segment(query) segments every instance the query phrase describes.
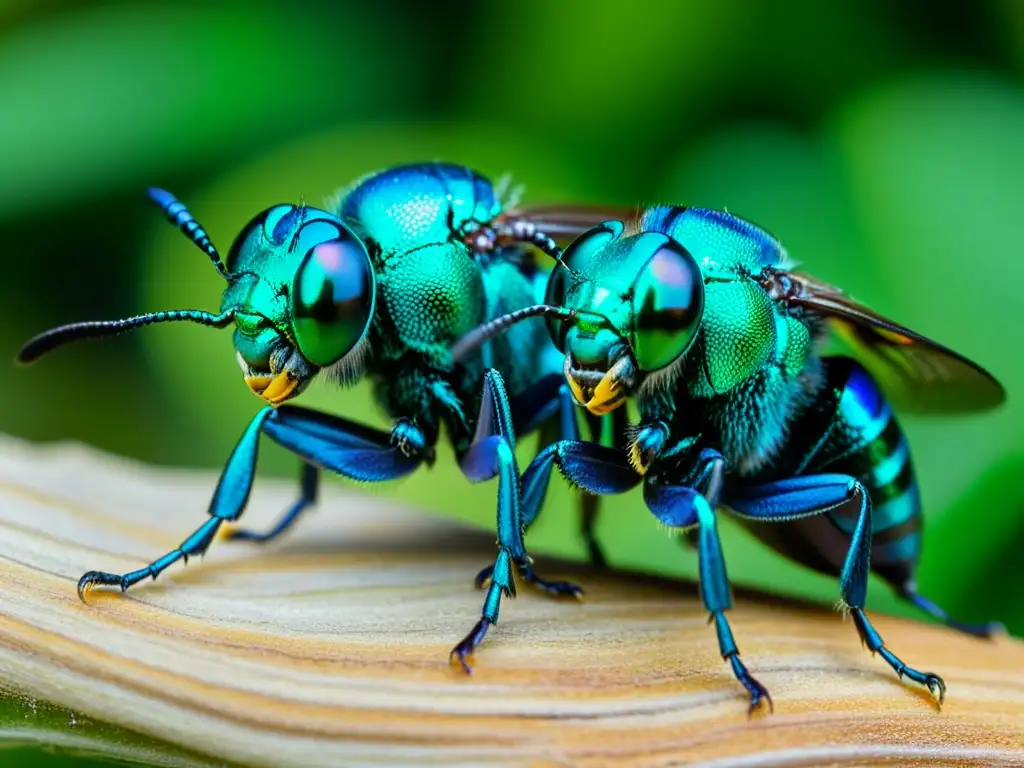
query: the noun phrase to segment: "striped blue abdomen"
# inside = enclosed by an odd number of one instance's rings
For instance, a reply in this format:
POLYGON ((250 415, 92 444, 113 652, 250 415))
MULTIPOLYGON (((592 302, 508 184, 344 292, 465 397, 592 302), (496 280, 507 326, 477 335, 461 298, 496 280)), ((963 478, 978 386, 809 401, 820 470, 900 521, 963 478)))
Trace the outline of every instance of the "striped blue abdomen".
MULTIPOLYGON (((872 568, 882 576, 898 582, 909 578, 920 552, 922 519, 919 492, 907 439, 877 384, 861 366, 854 365, 840 400, 836 427, 851 444, 846 453, 829 462, 824 471, 845 473, 857 478, 867 489, 872 501, 872 568)), ((847 533, 851 532, 856 521, 848 516, 833 515, 833 520, 847 533)))

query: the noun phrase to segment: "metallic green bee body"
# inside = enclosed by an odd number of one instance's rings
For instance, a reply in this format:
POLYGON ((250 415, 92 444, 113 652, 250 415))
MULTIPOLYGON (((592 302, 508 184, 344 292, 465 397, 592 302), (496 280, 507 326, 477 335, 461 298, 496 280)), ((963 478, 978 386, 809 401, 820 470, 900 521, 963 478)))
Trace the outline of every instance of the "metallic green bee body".
MULTIPOLYGON (((576 400, 592 414, 617 413, 628 399, 635 399, 641 417, 623 450, 568 440, 545 447, 523 475, 524 519, 529 525, 538 513, 554 466, 577 487, 595 494, 617 494, 642 484, 646 505, 664 525, 688 531, 698 550, 702 595, 716 627, 721 652, 751 696, 751 710, 769 698, 766 690, 745 668, 725 615, 731 604, 725 563, 717 533, 717 507, 734 514, 757 536, 782 553, 816 570, 840 576, 841 595, 867 648, 880 654, 898 674, 925 685, 942 699, 946 687, 939 676, 909 667, 890 651, 863 611, 869 570, 887 579, 900 596, 950 625, 977 635, 989 635, 994 626, 963 626, 918 593, 912 577, 922 547, 920 501, 908 447, 887 398, 905 408, 929 412, 979 410, 1000 404, 1005 393, 992 377, 963 357, 861 306, 833 287, 791 270, 780 243, 758 227, 728 213, 696 208, 654 207, 629 220, 607 222, 576 238, 552 273, 543 308, 552 339, 564 354, 563 370, 576 400), (828 331, 838 331, 851 345, 858 359, 820 356, 818 346, 828 331)), ((459 355, 514 324, 513 316, 479 327, 455 347, 459 355)))
MULTIPOLYGON (((679 393, 693 401, 721 404, 704 410, 709 423, 702 429, 722 436, 721 449, 728 466, 740 474, 748 474, 772 461, 783 443, 793 411, 805 403, 820 373, 814 346, 826 330, 814 315, 792 315, 756 278, 766 270, 785 269, 790 261, 781 244, 762 229, 727 213, 704 209, 661 207, 647 210, 638 226, 663 232, 696 258, 703 281, 704 306, 698 343, 685 363, 688 375, 678 377, 679 393)), ((647 384, 647 392, 659 389, 657 379, 647 384)))
MULTIPOLYGON (((231 537, 267 542, 286 530, 316 498, 321 468, 364 482, 396 479, 433 460, 442 424, 451 439, 461 471, 472 483, 498 477, 497 512, 498 550, 480 620, 452 655, 468 671, 467 657, 497 620, 501 598, 514 593, 513 568, 523 580, 554 594, 579 594, 574 584, 546 581, 534 573, 522 539, 518 466, 514 453, 515 436, 545 426, 561 437, 576 436, 571 397, 561 379, 560 360, 540 322, 517 329, 515 334, 495 341, 455 367, 450 350, 453 342, 479 323, 536 302, 546 283, 546 273, 536 267, 525 245, 556 253, 558 248, 526 211, 506 212, 490 182, 470 169, 438 162, 391 168, 358 181, 330 210, 291 205, 275 205, 256 216, 239 234, 224 264, 208 236, 180 202, 162 190, 149 191, 171 221, 208 255, 226 282, 219 314, 191 310, 156 313, 120 321, 80 323, 48 331, 26 343, 18 357, 25 363, 69 341, 113 335, 156 322, 188 321, 221 328, 234 324, 234 349, 247 385, 268 404, 247 427, 225 467, 210 506, 209 519, 175 550, 127 575, 90 571, 78 582, 81 595, 96 584, 126 588, 157 575, 173 563, 205 552, 224 523, 236 522, 245 509, 253 479, 260 436, 268 436, 302 458, 300 498, 268 533, 231 529, 231 537), (288 403, 320 375, 344 384, 368 377, 394 426, 389 433, 288 403)), ((595 222, 568 223, 560 234, 578 233, 595 222)))
POLYGON ((504 212, 490 182, 468 169, 437 164, 392 169, 360 180, 341 200, 338 213, 369 247, 374 266, 380 308, 371 327, 365 366, 383 408, 393 417, 418 413, 418 424, 430 440, 436 437, 439 415, 448 414, 452 440, 458 451, 467 449, 475 424, 449 411, 454 400, 476 406, 485 369, 500 370, 510 393, 517 395, 559 369, 540 324, 527 324, 514 338, 499 340, 456 374, 452 372, 450 345, 480 322, 533 303, 546 282, 546 276, 521 249, 494 254, 492 225, 504 212), (410 351, 415 353, 416 365, 410 365, 410 351))

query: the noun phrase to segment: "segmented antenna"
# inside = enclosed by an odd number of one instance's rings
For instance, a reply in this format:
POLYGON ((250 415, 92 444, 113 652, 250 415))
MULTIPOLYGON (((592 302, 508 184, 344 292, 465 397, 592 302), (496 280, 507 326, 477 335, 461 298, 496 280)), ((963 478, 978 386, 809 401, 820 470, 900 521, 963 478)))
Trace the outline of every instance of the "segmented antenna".
POLYGON ((176 226, 196 245, 206 253, 222 276, 228 279, 228 272, 221 259, 220 255, 205 230, 189 212, 184 204, 179 201, 170 193, 156 187, 148 189, 147 193, 150 199, 160 207, 170 222, 176 226))
POLYGON ((59 347, 72 342, 87 339, 95 339, 112 337, 134 329, 158 323, 185 321, 218 328, 224 328, 232 323, 234 316, 234 309, 218 314, 197 310, 177 310, 157 312, 114 321, 89 321, 70 324, 48 330, 32 338, 19 350, 16 361, 20 363, 30 363, 45 354, 59 347))
POLYGON ((531 244, 553 259, 571 275, 572 271, 563 260, 563 251, 557 244, 552 237, 537 228, 536 224, 529 220, 523 219, 511 219, 506 224, 502 233, 504 237, 515 242, 531 244))
POLYGON ((519 309, 480 325, 460 339, 451 349, 454 362, 458 362, 492 338, 498 335, 507 328, 517 323, 530 318, 540 316, 554 317, 566 320, 575 316, 575 311, 552 305, 540 304, 519 309))

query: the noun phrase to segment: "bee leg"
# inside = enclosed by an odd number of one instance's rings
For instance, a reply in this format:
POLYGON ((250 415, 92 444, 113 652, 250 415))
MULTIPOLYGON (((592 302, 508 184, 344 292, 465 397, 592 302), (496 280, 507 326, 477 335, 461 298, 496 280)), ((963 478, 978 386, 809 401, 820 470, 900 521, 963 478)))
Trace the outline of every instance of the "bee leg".
POLYGON ((514 436, 510 406, 502 377, 495 369, 489 369, 485 375, 481 405, 476 432, 471 446, 459 460, 462 472, 472 482, 482 482, 498 476, 497 521, 498 554, 489 574, 489 582, 480 619, 469 633, 451 651, 449 660, 452 665, 458 664, 468 675, 472 672, 471 663, 473 652, 483 641, 490 626, 497 624, 502 596, 515 597, 514 564, 527 559, 522 539, 519 475, 514 449, 514 436))
POLYGON ((303 461, 301 465, 300 476, 300 497, 276 523, 272 528, 266 531, 257 531, 245 528, 231 528, 226 530, 224 538, 228 540, 244 540, 262 544, 267 543, 291 528, 300 515, 316 503, 319 483, 319 469, 310 463, 303 461))
POLYGON ((92 571, 82 576, 78 585, 79 596, 84 599, 87 590, 95 586, 117 586, 123 591, 147 578, 155 578, 174 562, 205 554, 223 523, 236 521, 243 513, 249 497, 255 472, 260 434, 264 433, 311 464, 334 471, 352 479, 367 481, 378 481, 400 477, 414 470, 423 460, 423 456, 409 456, 393 445, 389 434, 324 413, 294 406, 282 406, 276 409, 268 407, 260 411, 248 425, 224 468, 209 507, 210 518, 178 547, 141 569, 123 575, 92 571))
POLYGON ((606 568, 607 562, 594 531, 601 495, 625 492, 639 484, 641 478, 626 462, 624 453, 612 448, 573 439, 564 439, 544 447, 523 475, 523 515, 526 526, 532 524, 541 510, 553 469, 557 464, 580 493, 581 532, 587 545, 591 561, 597 568, 606 568), (609 472, 607 478, 592 477, 590 473, 600 471, 597 467, 609 472))
POLYGON ((951 617, 943 608, 917 592, 916 584, 909 582, 895 588, 898 596, 944 624, 959 631, 981 638, 991 638, 1005 632, 1005 628, 1000 622, 994 622, 978 625, 963 623, 951 617))
MULTIPOLYGON (((579 441, 581 437, 577 417, 579 410, 563 375, 559 373, 544 378, 512 402, 513 417, 517 434, 524 435, 542 425, 546 429, 542 433, 541 448, 551 444, 545 436, 551 426, 559 441, 579 441)), ((592 565, 599 569, 607 568, 607 560, 596 537, 596 524, 599 508, 599 496, 581 490, 579 497, 579 514, 580 530, 592 565)), ((625 446, 626 409, 620 408, 605 416, 585 414, 593 444, 625 446)), ((546 492, 550 470, 544 477, 536 490, 538 494, 524 506, 524 527, 527 531, 539 515, 546 492)), ((490 577, 488 569, 477 578, 478 585, 490 577)))
POLYGON ((470 660, 474 651, 482 642, 490 626, 497 623, 502 596, 513 598, 516 592, 513 571, 517 570, 524 581, 550 594, 581 595, 581 590, 573 584, 545 580, 535 574, 523 542, 524 524, 522 514, 519 472, 514 450, 515 437, 512 418, 512 411, 502 377, 492 368, 485 374, 483 395, 476 433, 469 449, 460 459, 460 467, 470 482, 482 482, 498 476, 497 533, 499 551, 494 565, 480 573, 477 578, 478 585, 487 587, 481 618, 470 632, 450 653, 450 662, 458 665, 467 673, 471 672, 470 660))
MULTIPOLYGON (((594 494, 611 494, 625 492, 639 483, 640 477, 632 470, 621 451, 581 441, 565 440, 549 444, 538 454, 522 477, 523 509, 531 512, 535 516, 547 487, 553 467, 557 464, 568 479, 575 485, 594 494)), ((457 661, 469 672, 467 658, 482 640, 490 624, 495 622, 488 619, 488 607, 493 601, 495 619, 500 593, 496 593, 495 580, 492 579, 485 603, 484 617, 452 652, 452 662, 457 661)), ((501 549, 493 573, 503 574, 510 570, 513 562, 506 549, 501 549)))
MULTIPOLYGON (((580 532, 586 544, 591 565, 599 571, 608 568, 608 562, 596 535, 596 524, 599 512, 600 496, 581 490, 579 498, 580 532)), ((625 450, 626 445, 627 413, 625 408, 618 408, 610 414, 598 416, 585 412, 585 417, 590 429, 592 442, 625 450)), ((565 396, 568 408, 575 412, 575 404, 563 379, 563 386, 566 390, 565 396)), ((563 436, 563 439, 578 439, 578 435, 563 436)))
MULTIPOLYGON (((543 379, 526 392, 511 402, 515 433, 522 435, 540 427, 542 431, 542 444, 551 444, 545 437, 554 430, 561 440, 579 440, 579 432, 576 419, 576 409, 572 395, 561 373, 543 379)), ((532 564, 528 561, 516 564, 519 577, 526 583, 545 594, 557 597, 567 596, 580 597, 584 592, 577 585, 564 581, 550 581, 539 576, 532 570, 532 564)), ((547 485, 536 502, 537 506, 523 516, 523 529, 526 533, 538 515, 547 485)), ((490 579, 493 572, 493 566, 488 566, 477 575, 475 582, 478 588, 484 587, 490 579)), ((591 553, 597 546, 597 541, 592 541, 591 553)), ((587 494, 581 494, 581 501, 588 496, 597 499, 587 494)), ((596 500, 593 505, 596 512, 596 500)))
POLYGON ((523 500, 523 518, 527 523, 532 521, 538 513, 548 486, 553 469, 558 466, 562 474, 574 486, 594 496, 612 495, 626 492, 639 484, 642 478, 632 469, 623 451, 593 443, 576 440, 560 440, 546 446, 534 459, 522 476, 523 500))
POLYGON ((840 578, 840 591, 844 605, 852 615, 862 641, 872 653, 879 653, 901 679, 905 676, 927 688, 943 704, 946 687, 944 681, 935 673, 921 672, 908 666, 885 646, 884 641, 864 612, 870 565, 870 552, 872 525, 870 496, 862 484, 848 475, 824 474, 797 477, 756 486, 738 486, 726 493, 725 504, 741 516, 764 522, 782 522, 829 512, 839 513, 845 509, 856 509, 857 517, 840 578))
POLYGON ((725 612, 731 608, 731 594, 724 556, 718 534, 715 508, 721 495, 724 460, 717 451, 705 448, 700 453, 695 463, 681 475, 674 471, 667 475, 656 469, 647 475, 644 485, 644 500, 650 510, 660 522, 672 528, 688 529, 696 526, 697 534, 700 592, 710 620, 714 622, 721 655, 750 696, 749 716, 764 702, 773 710, 772 698, 766 688, 752 676, 742 661, 725 612))

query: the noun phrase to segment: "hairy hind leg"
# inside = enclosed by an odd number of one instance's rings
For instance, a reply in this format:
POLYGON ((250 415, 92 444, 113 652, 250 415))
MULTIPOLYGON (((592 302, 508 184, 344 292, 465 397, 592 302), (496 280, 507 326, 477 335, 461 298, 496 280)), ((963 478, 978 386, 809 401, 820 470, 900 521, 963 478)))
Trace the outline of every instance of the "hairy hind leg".
POLYGON ((729 491, 723 502, 737 513, 750 519, 766 522, 780 522, 831 512, 841 512, 852 508, 856 510, 856 520, 840 579, 840 594, 850 612, 862 641, 872 653, 879 653, 901 678, 905 676, 925 686, 942 704, 946 688, 942 679, 933 673, 919 671, 907 665, 889 649, 864 612, 870 565, 872 504, 867 491, 859 481, 845 475, 810 475, 757 485, 736 488, 729 491))
POLYGON ((644 485, 644 502, 659 521, 672 528, 696 530, 700 592, 706 609, 715 625, 721 656, 729 664, 735 676, 747 691, 750 698, 748 714, 752 714, 764 701, 773 709, 771 697, 766 688, 751 674, 740 658, 740 653, 725 613, 731 608, 731 596, 724 555, 717 530, 716 508, 722 491, 723 457, 716 451, 704 448, 691 466, 685 466, 681 472, 675 469, 666 475, 656 471, 647 475, 644 485))
MULTIPOLYGON (((963 623, 951 617, 943 608, 918 593, 913 577, 914 568, 921 554, 923 518, 921 512, 921 501, 909 443, 880 387, 863 367, 850 361, 830 361, 842 377, 841 395, 837 403, 835 421, 847 427, 837 431, 841 434, 856 436, 851 446, 828 444, 822 446, 824 454, 810 454, 808 460, 815 472, 840 472, 857 478, 868 492, 872 505, 871 569, 890 584, 901 598, 946 625, 975 636, 989 637, 999 628, 997 624, 977 626, 963 623)), ((848 535, 856 521, 852 516, 836 516, 835 521, 848 535)), ((807 469, 793 474, 806 474, 812 468, 807 469)))

